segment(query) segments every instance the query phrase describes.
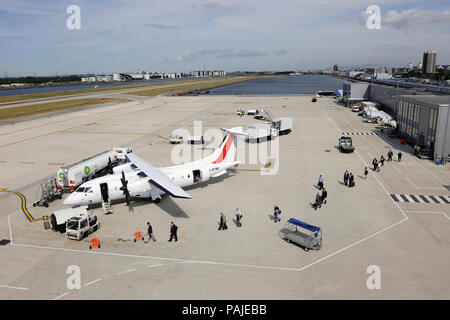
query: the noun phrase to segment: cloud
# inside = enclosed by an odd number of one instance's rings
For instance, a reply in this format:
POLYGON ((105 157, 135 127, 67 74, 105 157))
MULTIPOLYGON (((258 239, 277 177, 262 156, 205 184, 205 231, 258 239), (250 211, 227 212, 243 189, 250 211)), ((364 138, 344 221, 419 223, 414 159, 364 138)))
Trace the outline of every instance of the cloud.
POLYGON ((266 53, 258 51, 252 50, 243 49, 243 50, 236 51, 232 49, 215 49, 213 50, 201 50, 190 54, 186 56, 173 56, 165 59, 166 62, 174 62, 189 61, 198 58, 207 56, 211 57, 222 58, 242 58, 261 57, 266 55, 266 53))
POLYGON ((450 11, 428 11, 413 9, 398 12, 398 13, 394 10, 389 11, 382 19, 382 25, 392 26, 397 29, 402 30, 408 31, 409 29, 413 29, 418 26, 433 23, 450 23, 450 11))
POLYGON ((204 13, 208 15, 212 14, 216 14, 221 12, 225 12, 234 11, 238 9, 237 7, 228 5, 223 5, 217 2, 212 1, 210 2, 204 3, 199 5, 195 4, 191 5, 191 8, 196 9, 201 9, 204 13))
POLYGON ((151 23, 147 23, 149 24, 144 24, 145 27, 149 27, 159 29, 182 29, 182 27, 178 26, 174 26, 161 24, 151 23))
MULTIPOLYGON (((381 23, 381 28, 388 26, 400 30, 407 32, 411 30, 416 30, 417 27, 430 24, 441 23, 445 23, 450 24, 450 11, 430 11, 414 9, 411 9, 398 12, 394 10, 388 11, 386 15, 382 16, 381 23)), ((359 23, 365 26, 367 19, 372 15, 366 12, 361 12, 359 23)))
POLYGON ((273 53, 278 56, 281 55, 287 54, 287 51, 284 49, 280 49, 282 50, 278 50, 273 53))

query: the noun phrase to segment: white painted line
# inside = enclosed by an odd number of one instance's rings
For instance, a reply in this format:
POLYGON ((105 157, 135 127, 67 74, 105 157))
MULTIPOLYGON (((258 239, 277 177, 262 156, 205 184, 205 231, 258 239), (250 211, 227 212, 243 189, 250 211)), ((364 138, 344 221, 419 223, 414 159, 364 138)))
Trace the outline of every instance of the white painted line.
POLYGON ((95 280, 85 284, 83 286, 87 287, 88 286, 93 284, 101 280, 101 278, 99 278, 95 280))
POLYGON ((53 299, 54 300, 58 300, 63 297, 67 295, 68 293, 69 295, 69 292, 65 292, 65 293, 53 299))
MULTIPOLYGON (((15 244, 13 242, 12 228, 11 225, 10 216, 13 214, 9 214, 11 215, 8 215, 8 225, 9 229, 10 241, 11 245, 15 244)), ((13 215, 15 213, 14 211, 13 215)))
POLYGON ((399 174, 402 174, 402 171, 399 169, 398 169, 396 165, 392 166, 395 168, 393 169, 396 169, 399 174))
POLYGON ((29 288, 19 287, 4 285, 0 285, 0 289, 1 288, 13 289, 26 291, 30 289, 29 288))
POLYGON ((372 160, 374 158, 368 151, 367 153, 370 157, 372 160))
POLYGON ((423 197, 427 199, 429 202, 429 203, 434 204, 435 204, 434 200, 433 200, 427 195, 423 195, 423 197))
POLYGON ((404 178, 407 180, 417 189, 432 189, 443 190, 447 190, 446 188, 440 187, 420 187, 414 184, 409 178, 404 178))
POLYGON ((445 212, 435 211, 406 211, 404 212, 411 213, 434 213, 443 214, 446 218, 450 220, 450 218, 445 212))
MULTIPOLYGON (((156 264, 154 265, 150 265, 146 266, 149 268, 161 266, 165 265, 163 264, 156 264)), ((178 263, 180 263, 179 261, 178 263)))
POLYGON ((118 275, 119 275, 131 272, 137 270, 135 269, 128 269, 130 270, 122 271, 115 274, 118 275))

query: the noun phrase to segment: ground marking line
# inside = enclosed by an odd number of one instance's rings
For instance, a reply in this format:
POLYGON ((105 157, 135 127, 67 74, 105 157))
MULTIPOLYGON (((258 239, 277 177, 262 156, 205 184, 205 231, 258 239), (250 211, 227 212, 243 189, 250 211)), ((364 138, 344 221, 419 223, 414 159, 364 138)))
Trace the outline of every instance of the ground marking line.
MULTIPOLYGON (((12 230, 10 218, 11 214, 9 215, 8 216, 8 225, 9 229, 10 243, 12 245, 14 245, 13 241, 12 230)), ((13 213, 13 214, 17 212, 17 211, 13 213)))
MULTIPOLYGON (((150 265, 146 266, 149 268, 161 266, 165 265, 163 264, 156 264, 154 265, 150 265)), ((177 263, 181 263, 183 262, 179 262, 177 263)))
POLYGON ((398 167, 394 165, 393 167, 396 169, 399 174, 402 174, 401 170, 397 168, 398 167))
POLYGON ((445 212, 439 211, 419 211, 405 210, 405 212, 410 213, 436 213, 443 214, 446 218, 450 220, 450 218, 445 212))
POLYGON ((99 278, 95 280, 85 284, 83 286, 87 287, 88 286, 93 284, 101 280, 101 278, 99 278))
POLYGON ((116 273, 116 275, 119 275, 131 272, 137 270, 135 269, 131 269, 127 270, 116 273))
POLYGON ((446 188, 440 187, 419 187, 413 183, 410 179, 406 177, 405 179, 409 181, 416 189, 432 189, 447 190, 446 188))
POLYGON ((4 285, 0 285, 0 288, 6 288, 11 289, 22 290, 26 291, 30 289, 29 288, 19 287, 4 285))
POLYGON ((70 293, 68 292, 64 292, 66 293, 59 295, 61 296, 58 296, 52 300, 57 300, 67 295, 68 294, 70 293))

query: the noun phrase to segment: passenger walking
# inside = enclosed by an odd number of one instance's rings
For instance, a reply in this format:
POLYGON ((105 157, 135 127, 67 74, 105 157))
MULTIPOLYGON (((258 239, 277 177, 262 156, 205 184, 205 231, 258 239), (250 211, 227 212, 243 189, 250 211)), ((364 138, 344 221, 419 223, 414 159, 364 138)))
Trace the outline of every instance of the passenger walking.
POLYGON ((315 204, 314 202, 313 206, 316 211, 318 207, 319 209, 321 206, 321 197, 319 193, 317 193, 315 199, 315 204))
POLYGON ((322 190, 321 198, 321 202, 324 204, 328 203, 327 202, 326 197, 327 199, 327 192, 325 188, 322 190))
POLYGON ((368 169, 369 168, 365 167, 364 172, 364 179, 366 179, 368 174, 368 169))
POLYGON ((221 212, 220 217, 220 223, 218 231, 219 230, 227 230, 228 228, 226 224, 226 218, 223 212, 221 212))
POLYGON ((398 162, 401 162, 402 154, 401 150, 398 154, 398 162))
POLYGON ((384 163, 385 159, 383 155, 381 155, 380 160, 381 166, 384 166, 384 163))
POLYGON ((346 187, 349 179, 349 174, 347 169, 344 174, 344 183, 346 187))
POLYGON ((373 166, 373 170, 376 171, 378 166, 378 162, 376 158, 374 158, 372 162, 373 166))
POLYGON ((281 210, 279 208, 277 204, 275 204, 274 207, 274 223, 279 222, 277 221, 281 221, 280 217, 279 219, 279 214, 281 214, 281 210))
POLYGON ((242 223, 240 222, 242 218, 242 214, 238 208, 236 208, 236 210, 235 214, 236 218, 237 226, 240 227, 242 226, 242 223))
POLYGON ((355 186, 354 177, 352 173, 350 173, 349 180, 349 187, 353 187, 355 186))
POLYGON ((149 243, 151 239, 154 241, 156 241, 155 237, 153 235, 153 230, 151 225, 150 222, 147 222, 147 233, 149 237, 148 241, 149 243))
POLYGON ((389 150, 388 155, 388 162, 392 161, 393 154, 392 150, 389 150))
POLYGON ((178 241, 177 232, 178 227, 173 223, 175 222, 171 222, 170 233, 170 239, 167 241, 171 242, 174 237, 175 241, 176 242, 178 241))
POLYGON ((322 190, 324 186, 323 183, 324 179, 322 175, 320 175, 318 180, 318 184, 317 184, 319 188, 319 190, 322 190))

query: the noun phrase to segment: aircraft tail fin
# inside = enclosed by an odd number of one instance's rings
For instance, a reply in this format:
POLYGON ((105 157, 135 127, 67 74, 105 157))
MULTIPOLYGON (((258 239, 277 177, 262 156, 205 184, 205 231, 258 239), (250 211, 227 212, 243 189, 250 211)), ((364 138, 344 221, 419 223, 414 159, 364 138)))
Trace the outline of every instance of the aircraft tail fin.
POLYGON ((243 131, 243 127, 234 127, 230 129, 224 128, 220 128, 227 133, 219 148, 215 150, 213 154, 208 157, 212 164, 220 163, 223 161, 234 161, 237 149, 237 141, 239 135, 248 136, 248 134, 243 131))

